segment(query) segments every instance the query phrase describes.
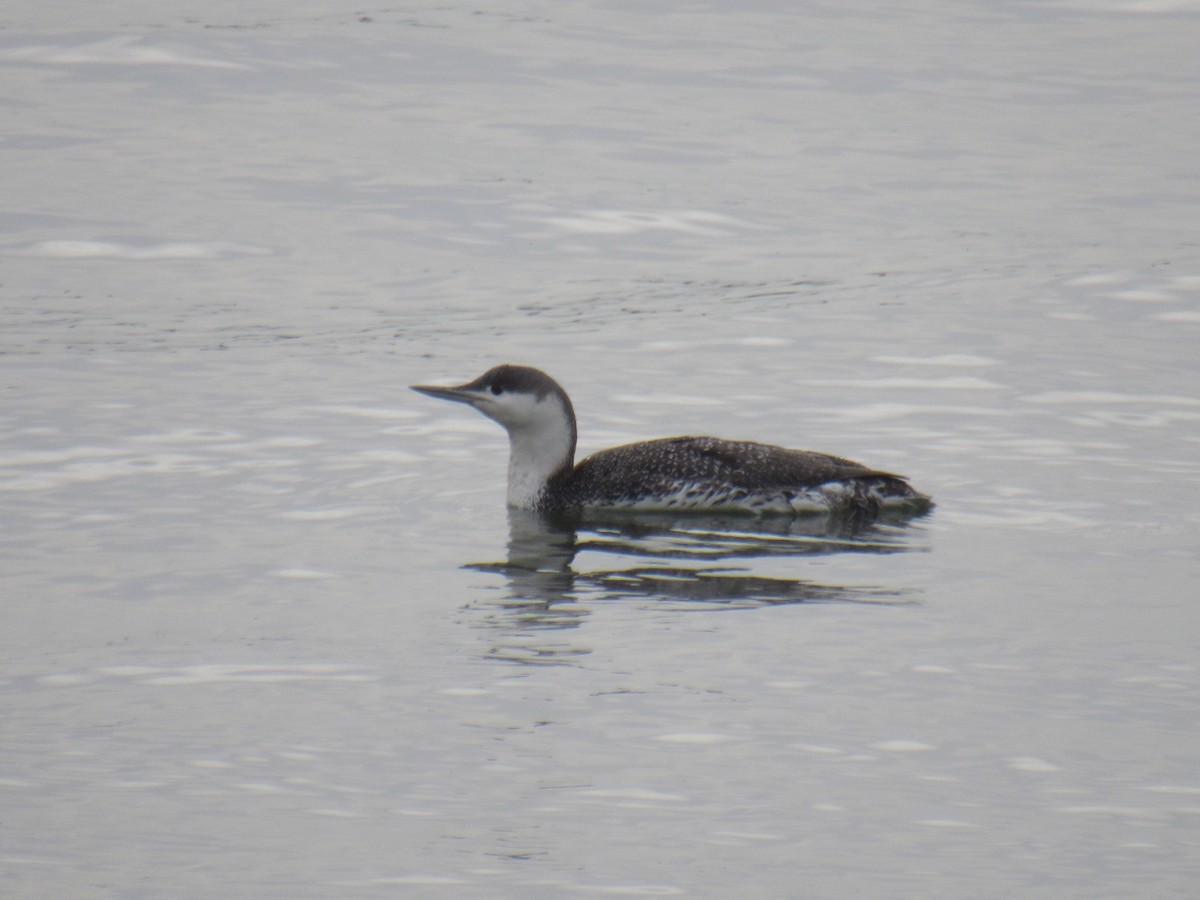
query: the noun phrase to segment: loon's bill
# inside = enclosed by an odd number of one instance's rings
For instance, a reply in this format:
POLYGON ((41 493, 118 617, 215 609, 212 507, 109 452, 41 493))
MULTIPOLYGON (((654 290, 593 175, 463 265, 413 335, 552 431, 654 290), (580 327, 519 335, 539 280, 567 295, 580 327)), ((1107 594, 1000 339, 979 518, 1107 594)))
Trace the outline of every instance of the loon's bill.
POLYGON ((571 400, 560 385, 539 369, 501 364, 468 383, 453 387, 415 384, 412 389, 431 397, 468 404, 506 428, 510 439, 507 501, 511 507, 547 512, 594 509, 709 512, 740 511, 757 514, 783 514, 857 512, 874 514, 887 507, 918 514, 932 508, 932 500, 899 476, 835 456, 748 441, 733 441, 707 437, 674 437, 635 443, 600 451, 574 464, 578 428, 571 400))

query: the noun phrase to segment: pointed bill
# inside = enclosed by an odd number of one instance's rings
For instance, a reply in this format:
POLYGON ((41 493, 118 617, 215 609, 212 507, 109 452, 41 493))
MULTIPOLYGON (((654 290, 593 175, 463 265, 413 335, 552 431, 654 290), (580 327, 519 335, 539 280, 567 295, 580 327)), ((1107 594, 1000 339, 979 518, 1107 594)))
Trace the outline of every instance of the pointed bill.
POLYGON ((472 388, 468 385, 453 387, 429 385, 411 385, 410 389, 431 397, 474 405, 479 400, 480 396, 477 390, 472 388))

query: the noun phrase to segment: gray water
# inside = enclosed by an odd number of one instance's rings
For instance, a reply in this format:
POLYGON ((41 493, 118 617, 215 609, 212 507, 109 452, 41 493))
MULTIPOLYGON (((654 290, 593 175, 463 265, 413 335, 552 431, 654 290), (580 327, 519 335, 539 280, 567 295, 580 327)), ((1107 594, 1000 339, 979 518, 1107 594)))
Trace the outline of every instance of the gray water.
POLYGON ((1200 8, 1192 2, 720 4, 598 3, 417 4, 339 9, 316 2, 48 4, 17 0, 0 13, 0 377, 3 628, 0 632, 0 893, 7 897, 164 898, 692 896, 697 897, 1192 897, 1200 884, 1200 563, 1200 244, 1200 8), (539 365, 564 383, 580 415, 581 451, 667 434, 710 433, 828 451, 904 473, 939 502, 932 515, 841 536, 809 523, 659 521, 554 532, 504 510, 504 432, 478 415, 408 392, 408 383, 466 380, 499 361, 539 365))

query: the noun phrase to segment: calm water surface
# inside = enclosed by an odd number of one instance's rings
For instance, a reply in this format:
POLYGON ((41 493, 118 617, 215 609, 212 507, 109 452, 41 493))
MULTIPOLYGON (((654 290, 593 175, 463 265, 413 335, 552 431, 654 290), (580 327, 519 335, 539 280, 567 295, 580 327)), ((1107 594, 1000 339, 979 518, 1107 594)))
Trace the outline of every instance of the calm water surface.
POLYGON ((9 5, 0 20, 3 198, 0 202, 0 540, 5 626, 0 632, 0 890, 10 897, 553 897, 598 894, 716 897, 1186 897, 1200 884, 1200 512, 1200 283, 1198 7, 1193 3, 1058 3, 685 6, 511 3, 494 10, 447 4, 331 12, 326 4, 9 5), (580 416, 580 451, 667 434, 710 433, 828 451, 905 473, 939 502, 932 516, 846 533, 815 524, 667 518, 555 528, 504 510, 505 435, 483 417, 409 393, 408 383, 467 379, 500 361, 538 364, 565 384, 580 416))

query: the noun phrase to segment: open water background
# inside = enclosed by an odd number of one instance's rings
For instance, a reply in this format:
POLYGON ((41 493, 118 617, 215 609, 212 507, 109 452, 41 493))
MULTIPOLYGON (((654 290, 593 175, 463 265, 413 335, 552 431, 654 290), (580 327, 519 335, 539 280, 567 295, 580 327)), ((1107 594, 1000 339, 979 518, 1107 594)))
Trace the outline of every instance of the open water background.
POLYGON ((15 3, 0 10, 0 585, 0 891, 7 897, 548 897, 601 895, 723 897, 1192 897, 1200 883, 1200 245, 1200 10, 1194 2, 741 3, 521 2, 364 7, 312 2, 15 3), (709 433, 825 450, 905 473, 940 502, 932 516, 843 539, 710 522, 550 533, 504 511, 505 435, 478 415, 407 392, 408 383, 465 380, 504 361, 540 365, 565 384, 580 414, 581 451, 666 434, 709 433))

